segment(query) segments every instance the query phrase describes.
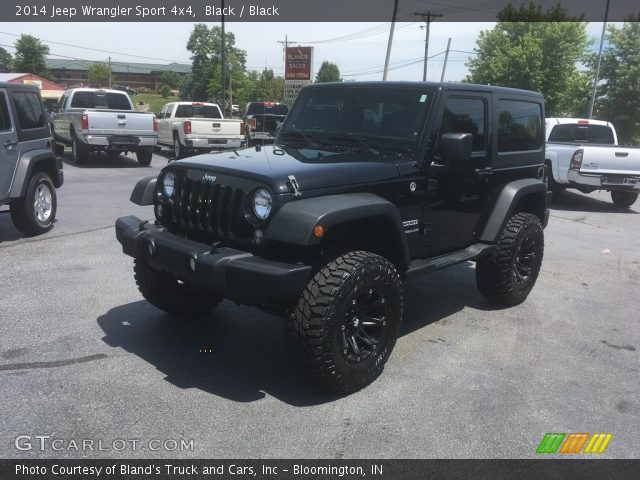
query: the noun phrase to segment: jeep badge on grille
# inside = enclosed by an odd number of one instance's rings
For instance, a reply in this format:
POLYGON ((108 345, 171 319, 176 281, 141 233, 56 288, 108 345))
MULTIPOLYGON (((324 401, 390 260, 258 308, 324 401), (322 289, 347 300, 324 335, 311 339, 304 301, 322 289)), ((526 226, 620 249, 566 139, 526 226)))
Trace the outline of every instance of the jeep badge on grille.
POLYGON ((202 178, 203 181, 207 181, 213 183, 215 182, 217 178, 216 176, 205 173, 202 178))

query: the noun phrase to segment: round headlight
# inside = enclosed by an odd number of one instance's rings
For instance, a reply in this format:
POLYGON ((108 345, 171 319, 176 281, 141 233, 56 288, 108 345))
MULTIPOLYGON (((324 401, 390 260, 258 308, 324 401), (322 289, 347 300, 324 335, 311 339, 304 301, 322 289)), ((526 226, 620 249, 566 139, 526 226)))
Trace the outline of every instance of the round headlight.
POLYGON ((261 188, 255 192, 253 200, 253 209, 255 214, 258 219, 263 220, 267 219, 271 211, 273 200, 271 193, 267 189, 261 188))
POLYGON ((170 199, 173 195, 175 190, 175 174, 172 172, 167 172, 163 178, 163 192, 166 197, 170 199))

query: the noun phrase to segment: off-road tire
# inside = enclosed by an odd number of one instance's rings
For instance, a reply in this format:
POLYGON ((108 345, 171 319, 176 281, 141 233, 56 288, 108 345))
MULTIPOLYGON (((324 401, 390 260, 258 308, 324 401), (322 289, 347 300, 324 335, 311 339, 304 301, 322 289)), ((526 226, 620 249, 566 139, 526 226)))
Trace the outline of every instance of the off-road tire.
POLYGON ((343 394, 354 392, 368 385, 380 375, 393 349, 402 322, 403 306, 403 293, 401 281, 393 265, 383 257, 364 251, 353 251, 339 256, 320 269, 307 285, 293 312, 289 316, 287 324, 287 339, 303 368, 313 380, 328 390, 343 394), (358 326, 371 334, 369 341, 377 338, 377 343, 368 347, 363 338, 354 336, 353 342, 360 342, 359 357, 350 343, 350 332, 355 332, 358 326), (378 316, 372 319, 374 310, 358 310, 359 301, 370 298, 372 302, 367 308, 375 306, 378 316))
POLYGON ((24 197, 13 200, 10 206, 11 217, 14 224, 20 231, 27 235, 40 235, 50 230, 54 224, 57 207, 57 200, 55 187, 49 175, 44 172, 37 172, 31 177, 24 197), (39 194, 48 191, 50 206, 49 212, 46 218, 38 218, 38 205, 42 200, 39 194))
POLYGON ((543 227, 538 217, 532 214, 521 212, 511 217, 504 228, 497 245, 497 250, 490 255, 478 260, 476 266, 476 280, 478 288, 481 294, 494 303, 507 306, 517 305, 525 300, 535 284, 541 266, 544 248, 544 238, 543 227))
POLYGON ((79 165, 85 164, 88 160, 89 156, 89 148, 83 143, 79 140, 75 134, 73 134, 72 139, 72 157, 75 163, 79 165))
POLYGON ((199 286, 186 282, 182 282, 177 278, 169 273, 154 269, 144 258, 135 258, 134 263, 134 274, 136 283, 140 292, 146 300, 158 308, 172 315, 179 317, 192 317, 204 314, 219 304, 223 300, 220 296, 199 286))
POLYGON ((638 197, 638 192, 623 191, 617 190, 611 190, 611 196, 612 200, 615 206, 619 208, 628 208, 635 203, 638 197))
POLYGON ((136 150, 136 154, 137 160, 140 166, 148 166, 151 164, 153 153, 153 149, 149 148, 150 149, 145 149, 137 151, 136 150))

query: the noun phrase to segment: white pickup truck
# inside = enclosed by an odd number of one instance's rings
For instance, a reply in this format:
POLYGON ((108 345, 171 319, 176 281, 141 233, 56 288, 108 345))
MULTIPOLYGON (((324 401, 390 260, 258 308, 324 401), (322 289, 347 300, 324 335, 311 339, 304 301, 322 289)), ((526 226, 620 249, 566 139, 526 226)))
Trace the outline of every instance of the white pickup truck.
POLYGON ((86 161, 90 152, 102 150, 114 155, 130 151, 136 153, 138 163, 145 166, 151 163, 153 149, 157 142, 157 122, 154 113, 137 112, 127 93, 116 90, 89 88, 77 88, 65 91, 57 104, 52 111, 50 126, 56 143, 70 145, 75 162, 80 164, 86 161))
POLYGON ((612 124, 604 121, 570 118, 547 118, 546 123, 546 179, 549 189, 556 192, 565 188, 574 188, 584 193, 589 193, 596 190, 605 190, 610 192, 614 205, 621 207, 630 207, 636 200, 640 191, 640 147, 623 147, 618 145, 617 135, 612 124))
POLYGON ((176 160, 182 158, 193 152, 206 152, 217 150, 241 148, 245 145, 245 134, 243 121, 234 119, 224 119, 218 105, 213 103, 191 102, 174 102, 164 105, 159 114, 158 124, 159 122, 158 140, 159 144, 173 147, 176 160))

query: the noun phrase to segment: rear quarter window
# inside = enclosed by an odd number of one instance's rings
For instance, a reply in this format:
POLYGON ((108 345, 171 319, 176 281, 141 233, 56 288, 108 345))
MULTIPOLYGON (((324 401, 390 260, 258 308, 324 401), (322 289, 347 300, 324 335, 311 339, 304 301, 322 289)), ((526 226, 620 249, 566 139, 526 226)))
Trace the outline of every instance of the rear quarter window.
POLYGON ((537 103, 525 101, 500 99, 497 103, 498 111, 498 152, 502 153, 507 152, 514 152, 538 150, 542 148, 543 140, 542 106, 537 103))
POLYGON ((16 92, 12 94, 16 109, 18 123, 23 130, 25 130, 44 127, 45 123, 45 114, 38 94, 31 92, 16 92))

